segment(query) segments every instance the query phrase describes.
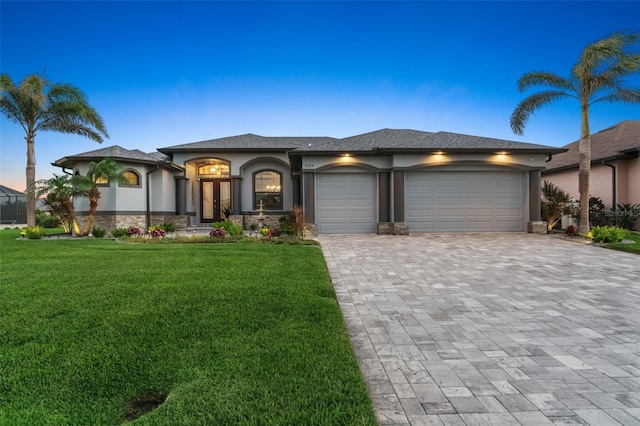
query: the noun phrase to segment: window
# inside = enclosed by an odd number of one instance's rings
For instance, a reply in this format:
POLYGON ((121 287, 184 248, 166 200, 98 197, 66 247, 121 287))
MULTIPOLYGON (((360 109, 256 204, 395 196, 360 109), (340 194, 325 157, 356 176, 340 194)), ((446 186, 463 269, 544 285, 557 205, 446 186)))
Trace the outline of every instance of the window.
POLYGON ((217 160, 210 160, 205 164, 198 167, 198 175, 203 177, 214 178, 228 178, 230 170, 229 169, 229 163, 223 161, 217 160))
POLYGON ((254 174, 254 209, 258 209, 261 201, 264 209, 282 209, 282 178, 281 173, 274 171, 261 171, 254 174))
POLYGON ((93 176, 94 183, 98 186, 109 186, 109 181, 106 177, 100 176, 99 177, 93 176))
POLYGON ((140 181, 140 176, 137 172, 128 170, 129 171, 124 171, 122 175, 123 179, 123 181, 120 185, 120 186, 125 187, 139 187, 141 186, 140 181))

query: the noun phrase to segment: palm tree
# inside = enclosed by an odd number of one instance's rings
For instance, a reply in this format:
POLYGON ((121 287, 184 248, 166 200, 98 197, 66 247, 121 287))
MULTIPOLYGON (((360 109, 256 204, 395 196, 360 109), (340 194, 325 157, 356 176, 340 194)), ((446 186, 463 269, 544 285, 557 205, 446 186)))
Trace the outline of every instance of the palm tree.
POLYGON ((50 131, 68 134, 77 134, 101 143, 104 137, 108 138, 108 134, 101 116, 87 101, 86 97, 81 90, 72 85, 64 83, 51 83, 45 79, 44 75, 33 74, 25 77, 17 87, 8 74, 2 73, 0 77, 0 110, 10 121, 21 125, 27 135, 25 137, 27 144, 26 184, 28 196, 27 201, 27 224, 31 226, 35 225, 35 198, 32 193, 35 181, 35 138, 38 132, 50 131))
POLYGON ((80 235, 80 230, 77 221, 73 204, 74 197, 82 197, 87 196, 88 192, 87 188, 83 185, 77 185, 75 181, 77 180, 78 176, 64 175, 54 175, 54 177, 46 180, 41 180, 37 181, 29 188, 33 198, 43 196, 45 196, 46 204, 58 207, 61 216, 67 219, 71 228, 76 235, 80 235))
POLYGON ((102 183, 116 182, 117 183, 127 183, 123 176, 123 168, 112 158, 106 158, 97 163, 91 162, 89 166, 89 173, 83 180, 79 175, 75 183, 84 187, 88 187, 87 194, 90 204, 89 214, 83 234, 85 236, 89 234, 93 220, 101 194, 98 185, 102 183))
POLYGON ((562 98, 573 98, 579 100, 581 111, 581 126, 579 150, 579 170, 580 214, 579 232, 585 234, 589 232, 589 181, 591 157, 591 145, 589 119, 589 108, 593 103, 600 102, 640 103, 640 89, 624 87, 622 78, 640 70, 640 54, 630 50, 638 41, 640 34, 627 32, 617 32, 584 48, 567 79, 551 72, 532 72, 524 74, 518 81, 520 93, 533 86, 544 86, 548 89, 530 95, 518 104, 511 115, 510 124, 513 132, 521 136, 530 115, 543 106, 562 98))

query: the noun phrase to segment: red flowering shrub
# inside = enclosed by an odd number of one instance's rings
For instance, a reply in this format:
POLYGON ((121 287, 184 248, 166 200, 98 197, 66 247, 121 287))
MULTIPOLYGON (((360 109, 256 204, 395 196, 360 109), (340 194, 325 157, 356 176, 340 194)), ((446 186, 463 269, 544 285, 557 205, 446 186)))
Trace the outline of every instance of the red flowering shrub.
POLYGON ((210 237, 225 237, 227 234, 225 230, 221 228, 213 228, 210 232, 210 237))
POLYGON ((127 236, 138 236, 142 235, 142 232, 139 227, 134 226, 130 226, 132 227, 127 228, 126 233, 127 236))

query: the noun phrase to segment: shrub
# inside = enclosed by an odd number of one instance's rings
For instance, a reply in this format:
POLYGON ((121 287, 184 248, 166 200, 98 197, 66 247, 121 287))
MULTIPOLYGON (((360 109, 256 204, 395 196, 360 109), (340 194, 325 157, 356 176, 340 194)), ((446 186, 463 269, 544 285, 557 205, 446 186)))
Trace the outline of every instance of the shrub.
POLYGON ((624 239, 628 235, 628 231, 624 229, 618 227, 610 226, 595 226, 590 230, 590 235, 593 240, 599 243, 607 243, 618 242, 624 239))
POLYGON ((29 239, 40 239, 42 238, 44 234, 44 230, 42 227, 38 226, 28 226, 24 228, 23 228, 21 233, 27 237, 29 239))
POLYGON ((36 225, 45 228, 56 228, 60 224, 60 220, 58 216, 45 211, 39 210, 41 209, 36 209, 36 225))
POLYGON ((293 205, 293 213, 295 217, 294 228, 294 232, 297 238, 302 238, 304 235, 304 231, 306 224, 306 216, 304 213, 303 207, 299 205, 293 205))
POLYGON ((102 238, 105 236, 106 232, 106 230, 102 228, 97 227, 93 227, 92 230, 92 235, 97 238, 102 238))
POLYGON ((165 231, 165 233, 170 233, 175 232, 175 228, 174 224, 169 222, 170 223, 165 222, 157 226, 157 228, 159 228, 165 231))
POLYGON ((224 228, 216 228, 214 227, 210 232, 210 237, 224 237, 228 234, 227 233, 224 228))
POLYGON ((244 234, 244 229, 240 226, 235 224, 229 220, 223 220, 225 221, 216 222, 211 225, 215 229, 222 229, 226 231, 226 233, 232 236, 240 236, 244 234))
POLYGON ((122 227, 121 228, 117 228, 111 232, 111 234, 114 238, 118 238, 127 235, 127 229, 122 227))
POLYGON ((616 218, 616 224, 620 227, 628 230, 632 230, 640 218, 640 204, 624 203, 626 204, 617 204, 617 210, 612 212, 614 213, 616 218))
MULTIPOLYGON (((589 219, 590 227, 597 226, 605 226, 614 224, 610 215, 605 208, 605 206, 601 199, 598 197, 591 196, 589 199, 589 219)), ((576 207, 572 216, 575 222, 579 224, 580 216, 580 209, 576 207)))
POLYGON ((127 228, 125 232, 127 236, 138 236, 142 235, 142 233, 139 227, 134 226, 130 226, 132 227, 127 228))
POLYGON ((153 238, 161 238, 165 236, 166 232, 164 228, 162 228, 162 224, 158 226, 150 226, 148 230, 149 235, 153 238))
POLYGON ((569 225, 565 230, 565 234, 571 236, 577 236, 578 234, 578 230, 577 226, 573 225, 569 225))
POLYGON ((260 231, 261 235, 265 236, 266 237, 269 233, 270 229, 267 227, 263 227, 260 231))
POLYGON ((272 228, 274 229, 270 229, 267 234, 267 237, 275 238, 276 237, 280 237, 282 234, 281 230, 276 228, 272 228))
POLYGON ((291 235, 295 233, 295 226, 296 218, 295 214, 292 212, 284 215, 279 218, 280 228, 283 234, 291 235))

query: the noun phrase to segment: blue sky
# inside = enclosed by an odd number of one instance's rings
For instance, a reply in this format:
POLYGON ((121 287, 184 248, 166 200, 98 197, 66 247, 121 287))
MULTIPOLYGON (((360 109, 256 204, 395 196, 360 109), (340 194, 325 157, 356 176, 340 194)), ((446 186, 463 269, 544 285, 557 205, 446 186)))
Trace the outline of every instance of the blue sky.
MULTIPOLYGON (((48 2, 0 1, 1 31, 0 70, 19 82, 25 75, 44 71, 51 81, 72 83, 80 87, 104 118, 111 137, 101 145, 78 136, 43 133, 36 137, 37 179, 45 179, 62 170, 49 165, 58 158, 115 144, 148 152, 166 146, 246 133, 279 136, 323 136, 344 137, 384 128, 408 128, 427 131, 446 131, 558 146, 577 140, 580 128, 578 103, 569 100, 550 105, 532 117, 522 137, 512 134, 508 119, 515 105, 526 95, 518 93, 516 81, 523 73, 539 69, 567 76, 580 51, 588 44, 622 28, 640 32, 640 2, 573 2, 552 1, 530 2, 436 2, 251 2, 95 1, 48 2)), ((0 118, 0 183, 23 191, 26 148, 22 128, 0 118)), ((640 119, 640 107, 597 103, 591 110, 592 131, 596 132, 626 119, 640 119)), ((640 87, 640 76, 627 80, 631 86, 640 87)))

